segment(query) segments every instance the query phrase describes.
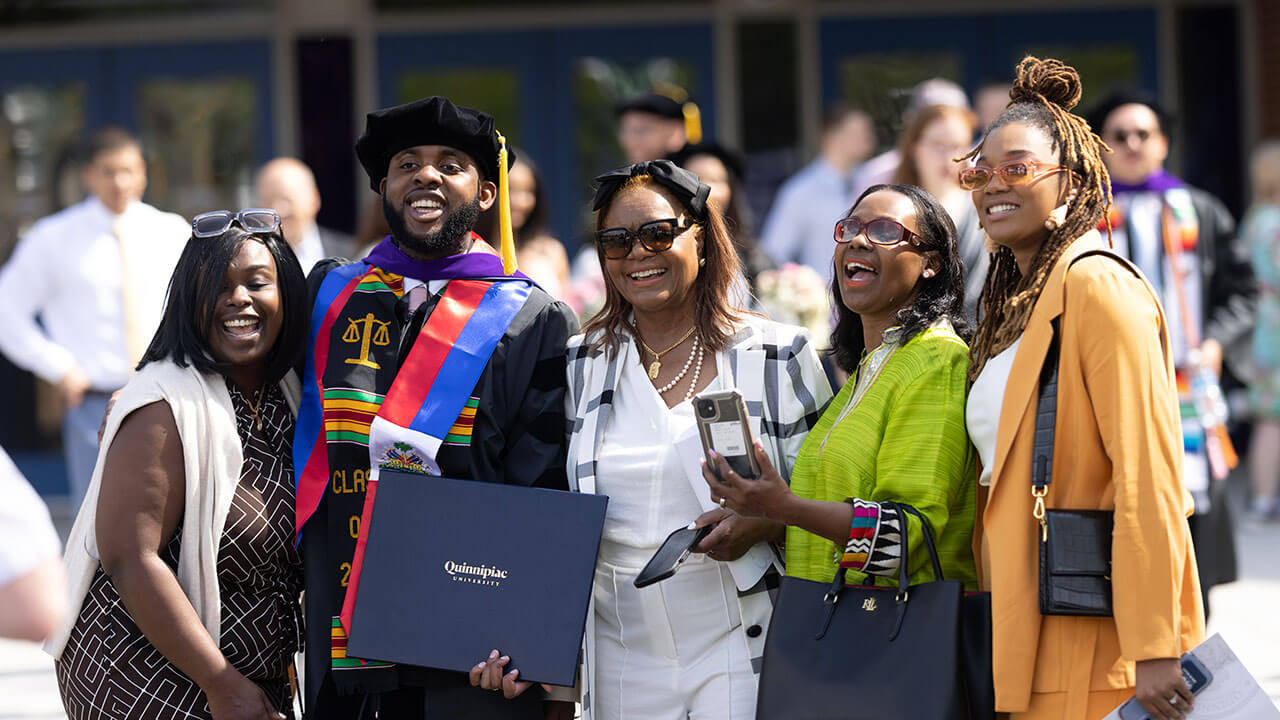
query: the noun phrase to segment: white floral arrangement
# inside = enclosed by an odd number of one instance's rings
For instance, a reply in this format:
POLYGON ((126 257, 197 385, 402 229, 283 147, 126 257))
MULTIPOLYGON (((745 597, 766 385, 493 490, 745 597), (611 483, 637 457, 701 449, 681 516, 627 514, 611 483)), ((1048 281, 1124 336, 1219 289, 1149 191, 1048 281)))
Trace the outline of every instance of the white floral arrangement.
POLYGON ((766 270, 757 274, 755 292, 759 310, 773 321, 802 326, 808 330, 816 348, 823 349, 828 348, 832 327, 832 311, 829 286, 816 271, 807 266, 789 262, 776 269, 766 270))

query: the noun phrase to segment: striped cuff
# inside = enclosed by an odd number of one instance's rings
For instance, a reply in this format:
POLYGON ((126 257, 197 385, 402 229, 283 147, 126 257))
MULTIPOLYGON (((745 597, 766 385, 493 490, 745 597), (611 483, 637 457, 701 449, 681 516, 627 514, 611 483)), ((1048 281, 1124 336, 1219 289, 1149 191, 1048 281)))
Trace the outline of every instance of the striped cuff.
POLYGON ((895 509, 855 498, 845 500, 853 507, 853 514, 849 538, 839 563, 842 567, 872 575, 891 577, 896 576, 900 563, 902 538, 899 515, 895 509))

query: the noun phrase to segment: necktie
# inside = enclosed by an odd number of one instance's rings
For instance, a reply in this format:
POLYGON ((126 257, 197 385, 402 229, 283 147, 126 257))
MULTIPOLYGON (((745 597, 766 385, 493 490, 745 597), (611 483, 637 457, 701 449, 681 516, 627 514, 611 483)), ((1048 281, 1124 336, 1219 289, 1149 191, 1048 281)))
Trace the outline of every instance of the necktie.
POLYGON ((409 312, 411 316, 426 300, 429 293, 426 285, 417 285, 409 291, 407 300, 409 312))
POLYGON ((149 339, 140 327, 138 300, 135 285, 137 280, 134 276, 129 244, 122 219, 117 219, 112 226, 112 232, 118 242, 120 250, 122 274, 121 280, 122 290, 122 307, 127 359, 131 370, 140 361, 146 350, 149 339))

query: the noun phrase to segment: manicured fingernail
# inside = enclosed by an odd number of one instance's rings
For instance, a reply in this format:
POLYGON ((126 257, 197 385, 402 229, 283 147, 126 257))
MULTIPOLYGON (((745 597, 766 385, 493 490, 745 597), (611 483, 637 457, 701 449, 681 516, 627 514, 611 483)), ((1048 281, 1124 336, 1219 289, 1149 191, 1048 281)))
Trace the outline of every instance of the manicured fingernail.
POLYGON ((475 668, 483 670, 486 666, 486 662, 482 661, 475 668))
POLYGON ((721 456, 715 450, 711 450, 710 449, 709 454, 712 458, 717 458, 717 459, 721 456))
POLYGON ((518 669, 514 669, 509 673, 508 673, 513 679, 515 678, 519 675, 519 671, 518 669))
POLYGON ((690 530, 696 529, 697 525, 697 521, 692 521, 687 525, 685 529, 690 530))
POLYGON ((499 659, 504 663, 509 661, 510 660, 509 656, 503 656, 499 659))
POLYGON ((497 658, 499 654, 497 650, 495 649, 496 650, 492 650, 489 656, 489 659, 492 660, 497 658))

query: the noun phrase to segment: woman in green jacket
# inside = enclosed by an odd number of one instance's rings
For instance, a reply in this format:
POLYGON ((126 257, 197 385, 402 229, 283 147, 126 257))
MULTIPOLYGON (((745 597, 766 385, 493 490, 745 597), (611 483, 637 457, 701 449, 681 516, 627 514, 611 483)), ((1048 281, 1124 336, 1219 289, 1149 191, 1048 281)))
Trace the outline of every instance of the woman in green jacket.
POLYGON ((969 328, 962 311, 964 287, 954 224, 936 199, 917 186, 879 185, 868 189, 835 227, 832 289, 839 318, 832 340, 837 362, 852 375, 810 433, 799 453, 788 487, 757 443, 755 454, 762 476, 748 481, 733 472, 723 458, 716 458, 720 477, 703 467, 713 500, 740 514, 763 517, 786 524, 786 574, 830 583, 838 566, 848 567, 848 584, 874 584, 876 576, 897 577, 904 523, 908 525, 911 582, 932 580, 918 517, 901 518, 888 501, 914 506, 928 520, 936 541, 944 575, 977 589, 971 545, 975 511, 975 454, 967 436, 964 418, 969 328))

